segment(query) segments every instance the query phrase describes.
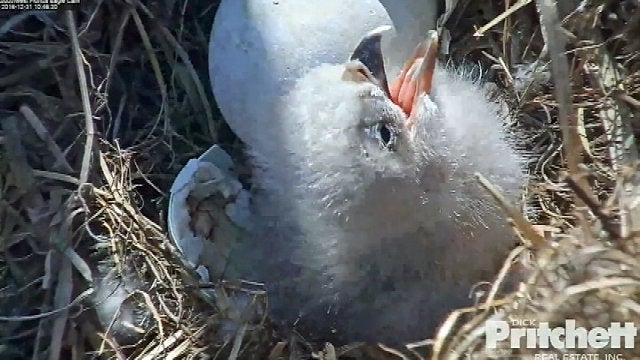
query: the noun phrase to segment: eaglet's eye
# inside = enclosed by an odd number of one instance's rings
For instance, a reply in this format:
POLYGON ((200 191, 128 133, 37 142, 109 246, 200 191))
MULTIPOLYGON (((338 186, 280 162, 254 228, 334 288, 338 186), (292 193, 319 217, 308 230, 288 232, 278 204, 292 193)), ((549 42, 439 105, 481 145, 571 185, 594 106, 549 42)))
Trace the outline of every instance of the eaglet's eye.
POLYGON ((381 149, 385 149, 389 151, 395 151, 396 148, 398 129, 390 123, 380 122, 370 126, 365 129, 367 136, 376 141, 381 149))

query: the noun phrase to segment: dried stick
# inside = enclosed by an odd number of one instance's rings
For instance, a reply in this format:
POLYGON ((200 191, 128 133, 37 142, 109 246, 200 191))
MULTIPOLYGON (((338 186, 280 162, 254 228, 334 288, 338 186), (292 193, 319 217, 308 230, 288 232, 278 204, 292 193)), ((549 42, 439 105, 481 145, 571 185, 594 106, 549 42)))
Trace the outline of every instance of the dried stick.
POLYGON ((66 9, 65 14, 70 33, 70 37, 73 51, 81 97, 85 126, 86 138, 79 180, 81 184, 87 183, 92 161, 93 146, 95 134, 95 130, 93 121, 86 76, 83 64, 83 59, 78 38, 77 29, 74 17, 74 12, 66 9))

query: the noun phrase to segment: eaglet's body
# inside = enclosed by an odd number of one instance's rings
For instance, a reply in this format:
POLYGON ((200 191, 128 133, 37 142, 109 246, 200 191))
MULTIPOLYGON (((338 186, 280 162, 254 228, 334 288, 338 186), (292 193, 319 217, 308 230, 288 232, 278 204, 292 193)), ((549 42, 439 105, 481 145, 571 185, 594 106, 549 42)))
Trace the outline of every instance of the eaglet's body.
POLYGON ((503 217, 472 176, 477 170, 513 196, 524 181, 520 160, 505 140, 497 108, 486 100, 479 86, 455 74, 438 69, 434 81, 433 102, 427 98, 420 104, 422 121, 413 132, 405 131, 398 133, 394 152, 379 148, 378 141, 367 138, 367 128, 381 120, 403 122, 405 116, 378 88, 341 81, 342 65, 323 65, 302 78, 284 102, 298 105, 281 108, 280 119, 287 132, 265 133, 262 140, 250 146, 256 169, 256 211, 261 219, 258 237, 263 242, 255 249, 260 265, 254 268, 267 283, 275 318, 297 324, 303 333, 322 338, 395 342, 421 339, 430 336, 448 311, 472 303, 469 293, 476 282, 491 280, 499 262, 513 243, 513 236, 503 217))
POLYGON ((417 42, 435 23, 437 1, 411 0, 242 1, 223 0, 212 29, 210 64, 213 92, 226 121, 247 146, 253 168, 253 209, 255 217, 252 240, 233 252, 229 260, 245 279, 264 282, 269 290, 270 308, 274 321, 296 326, 302 334, 318 340, 403 342, 429 338, 448 311, 474 302, 468 295, 476 282, 491 280, 514 238, 505 220, 472 176, 478 171, 511 196, 516 196, 524 180, 520 159, 505 136, 497 106, 487 100, 481 86, 450 69, 434 68, 436 51, 426 45, 406 62, 416 67, 388 86, 380 64, 395 77, 417 42), (364 34, 379 25, 392 25, 394 33, 381 41, 377 33, 364 34), (343 63, 364 35, 365 46, 343 63))

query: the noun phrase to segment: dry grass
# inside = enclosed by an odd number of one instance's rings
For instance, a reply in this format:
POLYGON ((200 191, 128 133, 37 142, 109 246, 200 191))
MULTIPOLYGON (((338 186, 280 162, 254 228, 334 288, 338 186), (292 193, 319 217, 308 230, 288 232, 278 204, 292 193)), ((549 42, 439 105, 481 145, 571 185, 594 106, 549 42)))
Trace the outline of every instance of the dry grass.
MULTIPOLYGON (((204 297, 194 274, 184 268, 167 238, 163 222, 168 192, 173 177, 187 159, 199 154, 214 140, 233 148, 234 138, 220 129, 222 122, 212 109, 206 70, 208 34, 215 6, 176 2, 155 3, 153 9, 139 3, 84 1, 80 12, 5 14, 1 34, 0 101, 2 105, 2 152, 0 156, 2 195, 0 209, 2 254, 0 307, 2 315, 0 358, 84 358, 90 353, 102 358, 140 358, 205 357, 232 352, 232 340, 216 336, 221 319, 234 311, 204 297), (119 344, 114 330, 117 320, 105 327, 98 321, 91 308, 102 305, 92 286, 99 287, 109 268, 116 268, 116 282, 146 284, 130 295, 128 301, 150 312, 149 327, 135 344, 119 344)), ((271 339, 262 332, 258 344, 271 339)), ((246 342, 254 338, 251 331, 246 332, 246 342)))
MULTIPOLYGON (((78 13, 3 13, 0 18, 0 217, 0 359, 153 358, 297 358, 311 355, 312 349, 304 341, 281 338, 264 319, 245 321, 230 331, 226 320, 247 318, 223 296, 205 296, 213 288, 219 294, 246 291, 235 284, 213 284, 204 292, 195 275, 183 266, 166 236, 164 218, 170 184, 182 165, 216 141, 236 156, 241 148, 212 106, 206 70, 208 34, 216 3, 167 0, 145 4, 134 1, 85 1, 78 13), (148 329, 132 344, 123 343, 110 326, 102 326, 91 309, 97 304, 91 287, 105 277, 104 267, 130 274, 121 281, 146 284, 130 296, 131 303, 149 310, 148 329)), ((562 1, 557 10, 546 1, 460 1, 449 17, 452 59, 481 63, 518 115, 513 125, 521 143, 533 154, 529 170, 534 178, 526 196, 533 209, 524 217, 504 203, 523 237, 523 247, 514 250, 513 259, 527 258, 515 267, 508 260, 493 288, 497 291, 504 276, 525 266, 529 274, 517 292, 501 298, 493 292, 476 308, 454 313, 444 324, 435 340, 412 345, 401 351, 375 345, 354 344, 340 347, 329 346, 314 353, 316 358, 426 358, 429 350, 439 359, 465 356, 504 358, 513 349, 484 349, 484 321, 513 318, 560 323, 569 318, 588 326, 607 325, 611 321, 640 321, 640 277, 638 227, 637 118, 640 107, 640 61, 640 4, 631 0, 562 1)), ((640 357, 637 349, 616 352, 628 359, 640 357)), ((266 301, 260 293, 248 292, 254 301, 266 301)), ((522 349, 517 355, 535 354, 522 349)))
MULTIPOLYGON (((486 49, 472 49, 466 56, 478 51, 493 62, 492 70, 520 111, 520 126, 525 128, 529 147, 535 156, 530 168, 533 179, 527 199, 537 211, 531 215, 545 241, 539 241, 539 235, 524 237, 523 248, 514 250, 513 258, 526 247, 531 256, 523 259, 528 275, 518 291, 500 300, 493 296, 508 273, 516 266, 507 261, 486 301, 475 308, 454 312, 441 329, 434 345, 435 358, 457 358, 470 355, 476 358, 532 357, 537 354, 617 354, 628 360, 640 356, 638 338, 634 349, 615 350, 607 349, 566 350, 510 349, 507 343, 495 349, 485 349, 486 320, 547 322, 552 326, 564 325, 565 319, 575 319, 578 326, 607 328, 614 321, 640 323, 639 241, 636 173, 638 163, 636 133, 633 124, 638 112, 634 80, 637 76, 638 26, 636 20, 640 15, 638 3, 629 1, 562 2, 557 9, 552 1, 540 0, 529 4, 490 28, 481 27, 487 38, 486 49), (538 68, 520 80, 517 72, 524 65, 538 68)), ((482 8, 488 20, 498 17, 500 12, 508 13, 510 6, 518 7, 522 2, 505 5, 506 9, 482 8)), ((530 224, 514 221, 521 234, 531 234, 530 224)))

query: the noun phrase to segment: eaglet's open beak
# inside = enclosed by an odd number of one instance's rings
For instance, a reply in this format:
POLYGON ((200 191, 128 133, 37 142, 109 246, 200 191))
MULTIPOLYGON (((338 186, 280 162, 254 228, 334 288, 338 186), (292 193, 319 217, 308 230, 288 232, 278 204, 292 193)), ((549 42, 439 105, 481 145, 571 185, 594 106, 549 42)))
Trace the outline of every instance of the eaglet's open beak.
POLYGON ((389 85, 387 79, 384 67, 384 62, 381 47, 381 41, 382 33, 390 29, 390 26, 381 26, 366 34, 351 55, 350 60, 356 60, 362 63, 366 68, 367 73, 363 75, 384 90, 388 97, 408 115, 407 126, 411 127, 415 123, 417 102, 420 97, 431 93, 433 77, 438 51, 438 37, 436 31, 429 31, 425 40, 418 45, 413 53, 405 63, 396 79, 389 85))

